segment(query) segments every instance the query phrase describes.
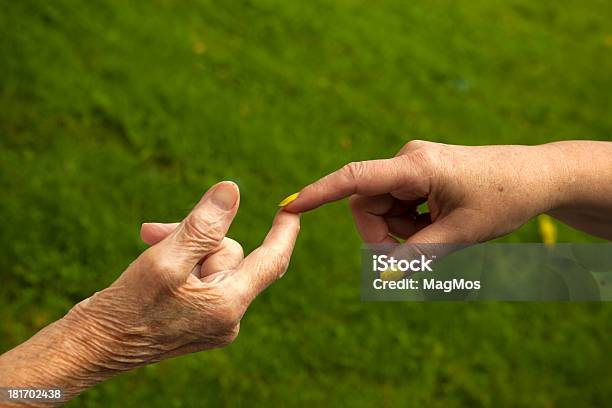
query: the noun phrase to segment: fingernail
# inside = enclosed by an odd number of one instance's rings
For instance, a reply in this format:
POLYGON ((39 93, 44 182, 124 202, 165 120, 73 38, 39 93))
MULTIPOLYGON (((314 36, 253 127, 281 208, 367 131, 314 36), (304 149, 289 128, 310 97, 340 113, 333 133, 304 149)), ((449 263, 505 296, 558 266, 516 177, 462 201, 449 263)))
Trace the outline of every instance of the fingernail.
POLYGON ((212 194, 211 198, 211 202, 221 209, 226 210, 233 208, 238 198, 238 192, 237 188, 235 184, 230 182, 223 182, 216 187, 212 194))
POLYGON ((279 207, 283 207, 289 204, 295 200, 296 200, 299 195, 299 192, 297 193, 292 194, 281 201, 278 205, 279 207))

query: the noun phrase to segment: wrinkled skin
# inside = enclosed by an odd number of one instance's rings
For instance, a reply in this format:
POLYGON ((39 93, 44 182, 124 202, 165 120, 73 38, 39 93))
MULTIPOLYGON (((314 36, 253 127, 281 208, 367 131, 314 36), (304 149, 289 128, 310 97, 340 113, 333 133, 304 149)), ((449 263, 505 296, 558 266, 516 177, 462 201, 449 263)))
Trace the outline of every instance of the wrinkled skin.
POLYGON ((81 304, 78 309, 95 318, 96 323, 111 330, 123 326, 121 332, 139 339, 136 348, 141 348, 140 341, 150 345, 146 359, 158 360, 177 355, 226 345, 232 342, 238 334, 240 320, 252 300, 266 287, 285 272, 299 228, 298 216, 279 212, 272 230, 263 245, 244 260, 241 245, 225 236, 238 208, 238 192, 235 184, 223 183, 211 189, 224 189, 235 197, 230 208, 222 209, 211 204, 210 194, 206 194, 194 211, 180 225, 144 224, 141 232, 142 238, 154 245, 139 257, 112 286, 81 304), (154 228, 171 227, 164 236, 155 237, 154 228))
POLYGON ((236 338, 242 317, 252 300, 263 290, 286 271, 299 228, 299 216, 286 212, 279 212, 268 235, 261 246, 244 259, 241 245, 225 236, 239 206, 239 194, 236 184, 224 182, 212 187, 188 216, 179 224, 144 224, 140 235, 152 246, 139 256, 112 285, 78 304, 62 319, 45 328, 31 339, 0 357, 1 386, 63 388, 66 401, 84 389, 117 373, 174 356, 228 345, 236 338))

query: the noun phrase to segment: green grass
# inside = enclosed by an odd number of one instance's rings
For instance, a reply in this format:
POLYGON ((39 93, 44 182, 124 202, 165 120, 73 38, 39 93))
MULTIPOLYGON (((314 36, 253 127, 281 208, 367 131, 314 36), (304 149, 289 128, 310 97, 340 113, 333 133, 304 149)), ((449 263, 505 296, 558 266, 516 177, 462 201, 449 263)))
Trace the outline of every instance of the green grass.
MULTIPOLYGON (((0 269, 0 348, 9 349, 67 311, 74 303, 111 283, 145 246, 137 238, 141 221, 179 221, 209 186, 223 178, 237 181, 242 191, 242 207, 229 234, 249 250, 256 247, 265 234, 280 198, 349 161, 388 157, 413 137, 457 144, 537 143, 576 138, 612 140, 612 5, 606 0, 572 0, 560 3, 523 0, 454 2, 350 1, 150 1, 0 1, 0 269)), ((178 358, 122 375, 83 394, 71 406, 139 406, 156 407, 252 405, 521 406, 604 406, 612 396, 610 324, 611 304, 409 303, 372 304, 359 301, 359 242, 344 202, 304 215, 302 232, 288 273, 253 304, 243 321, 241 336, 230 348, 178 358)), ((504 240, 516 242, 540 240, 532 222, 504 240)), ((561 241, 586 241, 592 238, 560 226, 561 241)))

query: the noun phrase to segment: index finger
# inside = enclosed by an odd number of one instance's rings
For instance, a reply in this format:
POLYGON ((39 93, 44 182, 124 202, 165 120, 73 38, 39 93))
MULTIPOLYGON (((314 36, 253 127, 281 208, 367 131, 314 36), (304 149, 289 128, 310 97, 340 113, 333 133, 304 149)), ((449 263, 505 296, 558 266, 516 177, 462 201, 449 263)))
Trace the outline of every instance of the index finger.
POLYGON ((282 276, 287 269, 297 236, 300 229, 299 215, 284 211, 280 211, 276 216, 269 232, 260 247, 255 250, 244 259, 233 276, 240 292, 246 295, 249 302, 253 299, 273 282, 282 276))
POLYGON ((407 156, 399 156, 394 158, 350 163, 338 170, 305 187, 294 201, 283 208, 287 211, 297 213, 308 211, 327 203, 339 200, 355 194, 370 196, 388 193, 404 187, 414 180, 417 172, 407 156))

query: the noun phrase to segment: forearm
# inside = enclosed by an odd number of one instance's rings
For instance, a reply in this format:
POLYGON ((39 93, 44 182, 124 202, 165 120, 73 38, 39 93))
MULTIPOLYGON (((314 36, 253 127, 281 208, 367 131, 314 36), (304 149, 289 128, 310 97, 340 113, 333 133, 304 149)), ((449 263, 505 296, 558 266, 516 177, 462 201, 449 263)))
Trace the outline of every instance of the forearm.
MULTIPOLYGON (((84 390, 131 367, 132 363, 119 355, 113 348, 122 349, 112 344, 120 342, 118 338, 114 338, 81 313, 81 305, 77 305, 66 316, 44 328, 24 343, 0 356, 0 387, 58 389, 62 390, 62 401, 54 404, 58 405, 74 397, 84 390)), ((48 406, 53 404, 44 404, 42 400, 40 405, 48 406)), ((38 406, 33 402, 31 406, 38 406)))
POLYGON ((606 239, 612 239, 612 142, 578 141, 552 143, 543 147, 549 148, 559 160, 559 177, 564 177, 564 183, 562 183, 558 192, 560 199, 558 205, 549 211, 550 215, 575 228, 606 239))

